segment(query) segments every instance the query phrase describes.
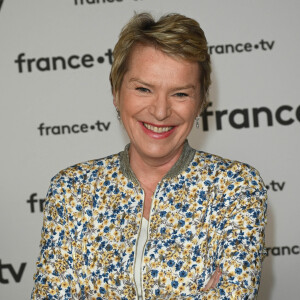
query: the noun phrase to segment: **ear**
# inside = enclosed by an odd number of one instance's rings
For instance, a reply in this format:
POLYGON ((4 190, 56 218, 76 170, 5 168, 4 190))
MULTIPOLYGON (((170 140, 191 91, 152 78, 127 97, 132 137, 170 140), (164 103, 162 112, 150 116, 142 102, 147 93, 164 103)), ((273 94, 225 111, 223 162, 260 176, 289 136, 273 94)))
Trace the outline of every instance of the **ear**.
POLYGON ((113 92, 113 103, 115 107, 115 108, 119 110, 119 97, 118 92, 113 92))
POLYGON ((204 104, 202 99, 199 99, 199 104, 197 105, 196 112, 196 117, 199 116, 200 116, 200 115, 203 110, 203 104, 204 104))

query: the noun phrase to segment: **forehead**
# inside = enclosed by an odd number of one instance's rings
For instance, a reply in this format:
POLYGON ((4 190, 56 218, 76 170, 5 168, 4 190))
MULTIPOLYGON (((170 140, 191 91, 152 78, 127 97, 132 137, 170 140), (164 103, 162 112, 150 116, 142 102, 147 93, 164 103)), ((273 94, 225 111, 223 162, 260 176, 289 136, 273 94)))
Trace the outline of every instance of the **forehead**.
POLYGON ((153 79, 162 77, 166 76, 173 79, 180 80, 198 82, 200 81, 200 68, 198 63, 191 61, 183 59, 178 56, 169 55, 162 51, 160 48, 153 45, 146 44, 137 44, 132 48, 127 64, 127 75, 133 75, 131 76, 137 75, 145 77, 150 77, 153 79))

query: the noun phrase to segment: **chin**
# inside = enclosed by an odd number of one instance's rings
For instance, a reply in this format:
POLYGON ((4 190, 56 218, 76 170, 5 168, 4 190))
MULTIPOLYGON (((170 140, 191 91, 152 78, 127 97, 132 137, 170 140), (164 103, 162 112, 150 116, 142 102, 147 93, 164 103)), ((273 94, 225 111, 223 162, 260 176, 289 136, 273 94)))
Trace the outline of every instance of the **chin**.
POLYGON ((143 154, 144 155, 148 157, 157 158, 157 159, 166 157, 170 155, 175 151, 173 150, 180 148, 175 146, 177 145, 171 146, 173 144, 168 143, 168 145, 157 145, 157 144, 153 142, 154 143, 146 145, 148 144, 143 145, 140 149, 143 154))

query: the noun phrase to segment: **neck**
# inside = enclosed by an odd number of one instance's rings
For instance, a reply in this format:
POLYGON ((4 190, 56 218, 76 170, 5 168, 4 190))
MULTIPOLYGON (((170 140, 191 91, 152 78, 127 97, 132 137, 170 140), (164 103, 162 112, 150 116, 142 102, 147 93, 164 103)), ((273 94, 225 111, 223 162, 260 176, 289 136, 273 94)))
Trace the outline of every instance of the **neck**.
POLYGON ((183 144, 177 152, 167 157, 159 158, 150 158, 144 157, 133 148, 129 147, 129 155, 130 165, 135 175, 140 182, 146 182, 144 181, 151 182, 157 184, 168 172, 172 168, 179 158, 181 154, 183 149, 183 144))

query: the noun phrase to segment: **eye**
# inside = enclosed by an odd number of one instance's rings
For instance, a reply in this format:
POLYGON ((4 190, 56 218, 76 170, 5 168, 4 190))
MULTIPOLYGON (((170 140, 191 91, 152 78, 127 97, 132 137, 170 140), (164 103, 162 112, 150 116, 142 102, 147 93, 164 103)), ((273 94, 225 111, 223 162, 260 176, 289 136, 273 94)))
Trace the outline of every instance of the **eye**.
POLYGON ((188 97, 188 94, 181 92, 179 92, 175 94, 175 96, 181 98, 188 97))
POLYGON ((148 93, 151 91, 147 88, 143 87, 136 87, 135 89, 140 92, 143 93, 148 93))

